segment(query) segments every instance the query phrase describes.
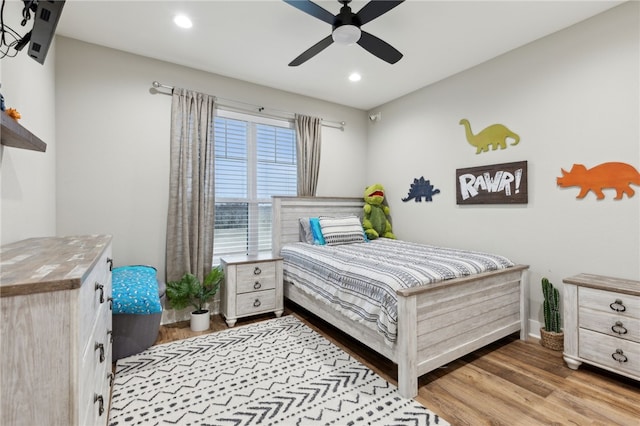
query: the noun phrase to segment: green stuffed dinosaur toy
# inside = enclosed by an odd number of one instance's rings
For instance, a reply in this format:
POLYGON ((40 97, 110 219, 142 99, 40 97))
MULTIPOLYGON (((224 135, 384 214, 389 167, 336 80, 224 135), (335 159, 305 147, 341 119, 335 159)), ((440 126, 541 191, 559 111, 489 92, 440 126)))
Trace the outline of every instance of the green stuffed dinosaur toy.
POLYGON ((364 194, 365 205, 363 206, 364 214, 363 227, 366 235, 371 240, 383 237, 392 239, 396 238, 392 231, 392 227, 389 218, 390 209, 387 205, 383 205, 384 197, 384 187, 380 184, 374 184, 365 189, 364 194))

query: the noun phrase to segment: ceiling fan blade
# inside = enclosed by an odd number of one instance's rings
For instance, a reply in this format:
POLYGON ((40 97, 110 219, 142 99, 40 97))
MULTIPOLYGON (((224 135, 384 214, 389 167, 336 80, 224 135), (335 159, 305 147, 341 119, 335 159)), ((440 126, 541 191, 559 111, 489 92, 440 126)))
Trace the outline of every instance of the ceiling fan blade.
POLYGON ((287 65, 292 66, 296 66, 300 65, 319 53, 333 43, 333 39, 331 34, 304 52, 287 65))
POLYGON ((368 3, 356 14, 360 21, 361 25, 363 25, 389 11, 403 2, 405 0, 391 1, 381 1, 375 0, 368 3))
POLYGON ((361 36, 357 43, 362 47, 379 58, 391 64, 394 64, 400 60, 403 56, 399 51, 384 41, 364 31, 361 31, 361 36))
POLYGON ((282 0, 286 3, 314 17, 332 25, 333 25, 335 20, 335 16, 327 10, 308 0, 282 0))

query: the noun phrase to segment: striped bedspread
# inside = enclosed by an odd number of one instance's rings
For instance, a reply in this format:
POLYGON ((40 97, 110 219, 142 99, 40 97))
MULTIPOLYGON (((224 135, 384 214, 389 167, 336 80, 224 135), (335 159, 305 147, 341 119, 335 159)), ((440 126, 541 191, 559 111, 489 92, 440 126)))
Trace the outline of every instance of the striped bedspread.
POLYGON ((511 261, 502 256, 479 252, 445 248, 403 241, 381 238, 369 242, 334 246, 297 243, 286 245, 282 250, 284 280, 293 284, 314 297, 327 303, 353 320, 363 322, 369 327, 382 333, 390 344, 397 340, 397 303, 396 290, 418 286, 509 267, 514 265, 511 261))

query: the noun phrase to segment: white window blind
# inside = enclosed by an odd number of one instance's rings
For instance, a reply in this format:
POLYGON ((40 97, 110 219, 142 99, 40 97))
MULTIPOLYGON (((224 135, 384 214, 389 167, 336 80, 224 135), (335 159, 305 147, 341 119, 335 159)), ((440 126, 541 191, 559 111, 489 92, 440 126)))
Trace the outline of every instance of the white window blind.
POLYGON ((220 256, 232 254, 255 254, 261 251, 271 250, 271 195, 297 195, 296 140, 295 131, 291 122, 271 119, 223 110, 218 110, 215 119, 215 200, 214 263, 218 263, 220 256))

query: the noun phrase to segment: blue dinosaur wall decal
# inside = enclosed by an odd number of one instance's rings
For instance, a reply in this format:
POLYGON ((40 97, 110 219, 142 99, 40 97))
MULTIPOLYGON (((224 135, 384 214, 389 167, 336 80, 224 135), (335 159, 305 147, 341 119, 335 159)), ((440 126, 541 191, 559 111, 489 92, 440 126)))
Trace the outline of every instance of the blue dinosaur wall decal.
POLYGON ((407 197, 402 199, 403 202, 406 202, 412 199, 416 202, 421 202, 424 196, 426 202, 431 202, 433 195, 440 193, 440 190, 431 185, 430 180, 425 180, 423 176, 415 179, 411 185, 407 197))

